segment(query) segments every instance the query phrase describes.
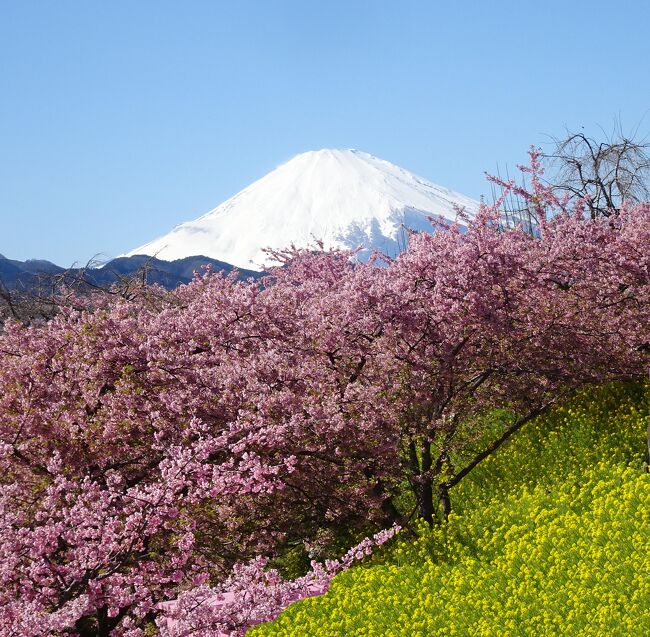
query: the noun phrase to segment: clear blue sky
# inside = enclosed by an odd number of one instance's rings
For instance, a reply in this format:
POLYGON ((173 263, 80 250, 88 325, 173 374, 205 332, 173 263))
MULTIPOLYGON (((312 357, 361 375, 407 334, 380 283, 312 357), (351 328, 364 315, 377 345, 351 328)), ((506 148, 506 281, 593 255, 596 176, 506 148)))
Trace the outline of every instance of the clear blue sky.
POLYGON ((354 147, 380 156, 438 183, 476 197, 488 191, 482 172, 522 161, 529 144, 540 144, 568 127, 597 133, 599 124, 609 132, 618 118, 628 130, 640 123, 643 134, 650 132, 650 10, 645 0, 510 2, 303 0, 175 0, 50 1, 0 0, 0 252, 11 258, 47 258, 67 267, 99 253, 113 257, 168 231, 179 222, 199 216, 298 152, 326 147, 354 147))

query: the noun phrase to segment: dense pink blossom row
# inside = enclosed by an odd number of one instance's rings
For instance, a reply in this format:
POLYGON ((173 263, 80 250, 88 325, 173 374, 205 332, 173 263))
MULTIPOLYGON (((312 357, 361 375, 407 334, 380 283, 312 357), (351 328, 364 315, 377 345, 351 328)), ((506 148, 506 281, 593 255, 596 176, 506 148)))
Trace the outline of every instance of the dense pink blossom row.
MULTIPOLYGON (((269 592, 268 617, 295 593, 263 568, 265 558, 301 541, 325 544, 344 527, 362 535, 398 523, 411 512, 399 510, 396 498, 406 482, 411 485, 418 515, 430 521, 449 510, 451 488, 528 420, 579 385, 644 376, 650 348, 650 204, 642 204, 607 219, 591 220, 544 188, 533 156, 532 193, 524 193, 541 221, 534 237, 518 228, 500 229, 497 207, 484 206, 476 218, 410 238, 408 250, 382 268, 353 262, 348 253, 285 252, 286 267, 275 269, 261 284, 210 273, 169 294, 144 295, 132 301, 101 295, 85 301, 87 310, 64 310, 48 324, 29 327, 9 322, 0 338, 0 636, 88 635, 137 637, 160 620, 166 602, 178 599, 176 622, 200 621, 209 605, 194 606, 217 591, 245 591, 237 582, 250 580, 260 609, 267 608, 258 595, 269 592), (504 408, 511 417, 496 434, 479 416, 492 408, 504 408)), ((234 629, 241 628, 242 599, 236 600, 234 629)), ((305 579, 294 590, 309 589, 305 579)))
POLYGON ((273 620, 292 602, 326 592, 333 578, 337 573, 350 567, 357 561, 372 554, 374 547, 382 545, 394 536, 400 529, 397 525, 377 533, 353 547, 339 560, 327 560, 322 564, 312 560, 310 571, 305 575, 292 581, 285 580, 277 570, 267 567, 267 558, 258 557, 248 563, 236 565, 229 577, 216 588, 204 585, 192 588, 181 594, 177 600, 162 604, 162 612, 156 621, 163 637, 186 637, 193 635, 204 637, 240 637, 253 625, 273 620))

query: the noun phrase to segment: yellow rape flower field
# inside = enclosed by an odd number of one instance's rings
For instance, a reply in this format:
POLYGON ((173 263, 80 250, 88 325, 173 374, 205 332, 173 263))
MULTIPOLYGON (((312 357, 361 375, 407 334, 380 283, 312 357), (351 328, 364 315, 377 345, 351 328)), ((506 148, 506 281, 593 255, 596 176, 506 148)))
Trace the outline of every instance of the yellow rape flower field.
POLYGON ((453 511, 448 522, 433 529, 420 525, 415 536, 402 533, 393 544, 367 563, 336 576, 328 594, 294 603, 274 622, 249 630, 252 637, 437 636, 566 636, 605 637, 650 635, 650 476, 645 465, 649 387, 612 386, 582 392, 564 406, 539 419, 483 463, 453 493, 453 511))

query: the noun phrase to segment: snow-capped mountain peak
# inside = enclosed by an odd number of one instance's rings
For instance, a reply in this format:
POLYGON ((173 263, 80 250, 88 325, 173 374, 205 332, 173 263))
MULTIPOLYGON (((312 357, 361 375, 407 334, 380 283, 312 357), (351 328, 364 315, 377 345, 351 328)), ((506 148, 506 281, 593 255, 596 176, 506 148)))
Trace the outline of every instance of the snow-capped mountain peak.
POLYGON ((300 154, 252 184, 198 219, 182 223, 167 234, 130 252, 129 256, 139 254, 154 255, 161 259, 172 260, 200 254, 244 268, 261 269, 269 262, 263 248, 283 249, 291 244, 301 247, 313 245, 316 239, 323 241, 326 247, 364 248, 366 255, 375 248, 391 255, 396 254, 403 241, 403 226, 426 231, 432 229, 426 217, 434 215, 455 219, 457 206, 463 207, 470 215, 479 206, 476 201, 430 182, 386 161, 357 150, 324 149, 300 154))

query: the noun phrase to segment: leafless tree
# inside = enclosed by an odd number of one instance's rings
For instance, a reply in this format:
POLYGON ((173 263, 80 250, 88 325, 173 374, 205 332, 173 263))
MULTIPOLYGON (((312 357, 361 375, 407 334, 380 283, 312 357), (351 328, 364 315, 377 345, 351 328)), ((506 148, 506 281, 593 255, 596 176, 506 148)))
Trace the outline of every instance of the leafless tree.
MULTIPOLYGON (((633 204, 650 200, 650 143, 639 136, 638 127, 626 136, 621 125, 617 124, 611 134, 606 134, 599 140, 583 132, 567 131, 563 138, 551 138, 550 150, 541 153, 540 157, 544 171, 543 180, 559 194, 567 194, 573 199, 583 199, 592 218, 607 217, 617 214, 623 203, 633 204)), ((497 165, 496 179, 492 184, 492 201, 501 200, 503 226, 522 226, 532 233, 539 221, 526 200, 514 191, 501 188, 500 183, 513 182, 523 190, 529 190, 525 173, 512 176, 506 167, 504 176, 497 165)))
POLYGON ((39 287, 31 289, 11 288, 0 280, 0 333, 5 322, 9 319, 16 320, 26 324, 31 324, 49 320, 53 317, 64 302, 63 297, 54 290, 50 293, 46 293, 44 287, 39 287))
POLYGON ((102 294, 121 297, 127 300, 145 297, 152 303, 158 303, 166 294, 163 288, 148 284, 147 277, 152 267, 148 261, 134 273, 125 275, 115 273, 115 282, 109 285, 101 285, 94 282, 92 277, 86 274, 98 264, 91 260, 85 267, 73 268, 54 274, 43 273, 34 276, 28 286, 9 287, 0 278, 0 333, 5 322, 9 319, 17 320, 25 324, 31 324, 48 321, 54 317, 62 307, 90 307, 86 304, 89 294, 102 294))
POLYGON ((547 180, 560 191, 568 192, 572 196, 584 199, 592 217, 609 216, 617 213, 624 202, 632 204, 650 199, 650 144, 644 139, 638 139, 638 128, 629 135, 625 135, 619 123, 612 134, 605 135, 602 142, 582 132, 568 132, 563 139, 553 139, 553 150, 543 156, 547 164, 547 180))

